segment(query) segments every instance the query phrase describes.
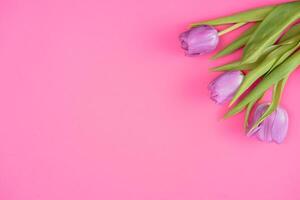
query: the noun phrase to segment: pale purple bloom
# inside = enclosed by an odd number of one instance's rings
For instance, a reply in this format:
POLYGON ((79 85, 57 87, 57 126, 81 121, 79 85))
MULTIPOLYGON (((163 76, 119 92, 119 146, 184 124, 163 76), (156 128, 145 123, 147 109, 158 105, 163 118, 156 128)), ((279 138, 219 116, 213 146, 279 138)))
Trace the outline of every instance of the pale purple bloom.
POLYGON ((215 79, 209 84, 208 88, 210 92, 210 96, 212 100, 219 104, 223 103, 227 100, 231 99, 243 81, 244 75, 241 71, 230 71, 222 74, 215 79))
MULTIPOLYGON (((250 132, 248 132, 248 136, 255 134, 259 140, 266 142, 275 142, 279 144, 283 142, 287 135, 288 127, 288 116, 287 111, 280 107, 278 107, 275 111, 262 122, 258 127, 254 129, 250 132)), ((252 122, 252 125, 261 117, 268 107, 269 105, 265 103, 258 106, 254 114, 252 122)))
POLYGON ((201 55, 212 52, 217 46, 219 41, 218 31, 215 28, 211 26, 206 25, 202 25, 202 26, 191 28, 191 29, 187 31, 182 33, 179 37, 179 39, 181 43, 181 47, 185 50, 186 50, 186 55, 192 56, 193 55, 201 55))

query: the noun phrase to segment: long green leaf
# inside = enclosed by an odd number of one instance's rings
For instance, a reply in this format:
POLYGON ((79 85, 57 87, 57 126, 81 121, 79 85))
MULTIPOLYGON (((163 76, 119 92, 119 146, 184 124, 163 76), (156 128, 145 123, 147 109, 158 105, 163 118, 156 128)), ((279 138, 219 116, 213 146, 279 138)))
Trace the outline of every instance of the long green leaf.
POLYGON ((241 62, 239 61, 235 61, 237 62, 234 62, 220 66, 216 67, 211 69, 211 71, 228 71, 245 70, 249 70, 253 68, 255 66, 252 64, 241 65, 241 62))
MULTIPOLYGON (((213 68, 212 71, 224 71, 245 70, 249 70, 253 69, 258 66, 259 66, 259 64, 266 56, 268 54, 280 45, 286 45, 294 43, 300 40, 300 24, 297 24, 288 30, 282 37, 277 45, 273 45, 269 47, 264 51, 263 55, 260 56, 259 60, 254 63, 248 63, 244 64, 240 61, 237 61, 227 64, 213 68)), ((244 45, 243 43, 247 41, 252 33, 253 33, 258 24, 256 24, 249 29, 236 40, 228 46, 213 57, 215 59, 229 54, 240 48, 244 45)), ((272 67, 271 70, 275 67, 282 63, 286 58, 286 56, 282 56, 272 67)), ((288 56, 292 54, 297 48, 298 47, 295 47, 285 54, 288 56)))
POLYGON ((282 4, 274 8, 266 18, 262 22, 251 36, 244 49, 243 63, 251 63, 255 62, 267 47, 275 43, 281 34, 289 25, 300 17, 300 1, 290 2, 291 3, 282 4))
POLYGON ((292 44, 289 44, 291 45, 286 45, 280 46, 269 54, 259 66, 258 66, 252 70, 245 76, 243 81, 239 88, 232 99, 229 105, 232 105, 250 86, 267 72, 268 72, 280 57, 281 57, 288 51, 296 45, 292 44))
POLYGON ((273 9, 276 6, 267 6, 261 8, 253 9, 235 14, 231 15, 232 16, 223 17, 216 19, 210 20, 194 23, 190 26, 194 27, 202 25, 218 25, 235 23, 248 22, 254 22, 263 20, 273 9))
POLYGON ((300 43, 299 41, 296 45, 286 52, 278 59, 274 65, 270 68, 266 74, 272 73, 271 72, 274 68, 278 66, 282 63, 292 54, 300 47, 300 43))
POLYGON ((279 45, 273 45, 265 50, 264 54, 259 58, 259 60, 254 63, 243 64, 241 61, 237 61, 227 64, 213 68, 212 67, 212 71, 227 71, 244 70, 251 70, 255 68, 260 65, 261 62, 265 59, 267 55, 275 49, 279 47, 279 45))
POLYGON ((291 72, 297 68, 300 63, 300 51, 297 51, 284 62, 279 66, 274 69, 271 73, 264 77, 262 81, 244 98, 236 105, 225 114, 225 118, 227 118, 240 112, 252 101, 258 98, 269 88, 291 73, 291 72))
POLYGON ((300 24, 297 24, 292 27, 281 37, 280 42, 284 42, 290 40, 290 39, 295 37, 296 36, 300 35, 300 24))
POLYGON ((226 47, 218 52, 217 54, 212 57, 212 59, 216 59, 230 54, 244 46, 248 41, 250 37, 250 35, 254 32, 258 25, 259 24, 255 24, 247 30, 239 37, 226 47))
POLYGON ((292 48, 289 50, 279 58, 276 62, 269 70, 266 74, 269 74, 273 69, 279 65, 300 47, 300 41, 299 43, 300 37, 300 24, 298 24, 287 30, 289 31, 285 33, 279 41, 279 44, 277 45, 282 45, 291 44, 296 42, 296 45, 292 48))

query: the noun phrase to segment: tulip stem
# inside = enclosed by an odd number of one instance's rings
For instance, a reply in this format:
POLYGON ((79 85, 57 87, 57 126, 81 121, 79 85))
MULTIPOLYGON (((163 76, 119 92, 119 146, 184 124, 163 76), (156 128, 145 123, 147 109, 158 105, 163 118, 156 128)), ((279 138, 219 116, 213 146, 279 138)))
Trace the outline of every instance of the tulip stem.
POLYGON ((237 29, 242 26, 246 24, 247 23, 242 22, 241 23, 237 23, 219 32, 218 35, 221 36, 236 29, 237 29))

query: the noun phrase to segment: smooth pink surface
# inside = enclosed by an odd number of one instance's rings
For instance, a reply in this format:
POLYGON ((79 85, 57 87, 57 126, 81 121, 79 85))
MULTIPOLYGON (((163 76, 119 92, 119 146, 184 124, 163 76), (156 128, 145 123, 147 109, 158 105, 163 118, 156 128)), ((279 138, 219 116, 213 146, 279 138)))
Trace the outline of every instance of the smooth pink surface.
MULTIPOLYGON (((288 82, 282 104, 288 110, 290 117, 290 128, 287 140, 281 145, 265 144, 245 136, 242 129, 243 114, 228 120, 220 120, 226 108, 215 105, 208 97, 207 85, 216 74, 208 72, 208 68, 226 62, 233 57, 214 62, 210 61, 208 56, 190 58, 185 57, 176 38, 191 22, 221 16, 246 9, 283 1, 275 0, 244 0, 240 1, 208 0, 174 0, 170 1, 154 0, 29 0, 25 1, 1 0, 0 5, 0 124, 0 200, 165 200, 254 200, 300 200, 300 126, 298 122, 300 117, 299 93, 300 75, 297 71, 288 82)), ((222 46, 238 34, 234 33, 222 38, 222 46)))

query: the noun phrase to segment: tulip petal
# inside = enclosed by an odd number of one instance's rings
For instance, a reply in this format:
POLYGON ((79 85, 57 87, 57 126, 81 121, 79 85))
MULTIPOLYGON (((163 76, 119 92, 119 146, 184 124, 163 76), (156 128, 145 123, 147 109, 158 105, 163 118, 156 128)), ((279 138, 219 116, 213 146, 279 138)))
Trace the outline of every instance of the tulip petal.
POLYGON ((222 74, 215 79, 209 84, 208 88, 210 91, 210 96, 212 100, 219 104, 221 104, 230 99, 233 95, 243 80, 244 76, 242 72, 238 71, 229 71, 231 72, 226 72, 222 74))
POLYGON ((212 52, 217 46, 219 42, 219 39, 218 32, 216 29, 212 27, 207 25, 203 25, 195 28, 191 28, 191 29, 185 32, 180 34, 179 39, 181 43, 181 47, 185 50, 186 50, 186 55, 191 56, 197 55, 201 55, 212 52))
MULTIPOLYGON (((271 143, 269 142, 274 142, 279 144, 283 142, 287 135, 288 127, 288 114, 283 108, 279 107, 277 109, 255 128, 250 130, 247 134, 248 136, 255 135, 260 141, 271 143)), ((254 113, 252 121, 252 124, 255 124, 260 117, 265 113, 269 106, 270 105, 265 103, 260 105, 259 105, 254 113)))
POLYGON ((277 112, 276 110, 276 123, 273 124, 272 129, 272 135, 273 141, 274 141, 279 144, 280 144, 283 142, 287 135, 288 127, 288 115, 286 111, 281 108, 278 108, 277 112))

